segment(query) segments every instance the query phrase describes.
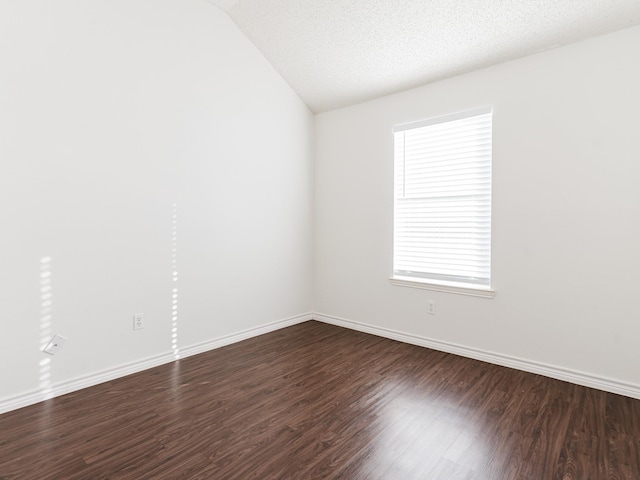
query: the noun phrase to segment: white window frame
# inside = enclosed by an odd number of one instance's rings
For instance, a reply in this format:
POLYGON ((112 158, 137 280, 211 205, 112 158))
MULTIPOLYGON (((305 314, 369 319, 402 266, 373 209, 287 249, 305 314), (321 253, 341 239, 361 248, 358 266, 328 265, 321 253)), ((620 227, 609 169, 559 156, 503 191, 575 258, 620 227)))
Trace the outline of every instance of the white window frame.
MULTIPOLYGON (((493 108, 488 106, 477 109, 401 125, 394 127, 394 227, 393 272, 390 281, 395 285, 490 298, 496 294, 491 285, 491 212, 492 122, 493 108), (442 229, 433 234, 433 216, 425 211, 436 209, 457 218, 461 203, 469 205, 459 218, 473 218, 473 227, 469 236, 458 245, 447 243, 444 248, 434 237, 441 234, 447 239, 446 219, 434 228, 442 229), (463 172, 459 172, 455 163, 447 173, 457 175, 454 187, 450 189, 443 183, 434 185, 428 181, 421 181, 416 171, 420 169, 427 173, 440 171, 448 165, 442 161, 451 158, 465 164, 463 172), (411 145, 434 150, 433 135, 444 142, 448 158, 435 156, 442 153, 412 154, 404 149, 411 145), (464 134, 472 140, 468 144, 471 153, 456 151, 464 134), (424 236, 415 233, 428 224, 427 231, 432 231, 424 236), (461 255, 464 259, 461 267, 454 267, 461 255), (469 158, 477 162, 468 170, 469 158), (440 262, 440 253, 445 264, 441 267, 436 266, 440 262), (417 214, 421 221, 413 222, 417 214), (420 135, 426 139, 422 145, 420 135), (430 256, 438 260, 426 260, 430 256), (467 128, 472 123, 474 130, 467 128)), ((469 230, 465 223, 463 230, 469 230)))

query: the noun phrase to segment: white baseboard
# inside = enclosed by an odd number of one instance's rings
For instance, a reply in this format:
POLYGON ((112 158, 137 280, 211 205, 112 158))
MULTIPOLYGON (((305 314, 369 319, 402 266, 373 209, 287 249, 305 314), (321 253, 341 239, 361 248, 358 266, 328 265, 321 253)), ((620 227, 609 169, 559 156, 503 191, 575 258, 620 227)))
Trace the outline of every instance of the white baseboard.
MULTIPOLYGON (((162 354, 144 359, 89 375, 56 384, 44 391, 40 389, 6 399, 0 401, 0 414, 14 410, 52 398, 63 395, 109 381, 158 366, 175 361, 174 352, 167 352, 162 354)), ((313 319, 311 312, 245 330, 179 349, 180 359, 195 355, 290 326, 313 319)))
POLYGON ((313 319, 322 322, 411 344, 449 353, 544 376, 633 398, 640 399, 640 385, 631 384, 608 378, 589 374, 582 372, 492 352, 428 338, 379 327, 319 313, 313 313, 313 319))
MULTIPOLYGON (((307 313, 245 330, 180 349, 180 358, 192 356, 313 319, 318 321, 432 349, 549 377, 633 398, 640 399, 640 385, 631 384, 608 378, 519 358, 432 339, 366 324, 320 313, 307 313)), ((173 351, 162 354, 54 385, 45 391, 39 389, 0 401, 0 414, 14 410, 52 398, 86 388, 171 362, 175 360, 173 351)))

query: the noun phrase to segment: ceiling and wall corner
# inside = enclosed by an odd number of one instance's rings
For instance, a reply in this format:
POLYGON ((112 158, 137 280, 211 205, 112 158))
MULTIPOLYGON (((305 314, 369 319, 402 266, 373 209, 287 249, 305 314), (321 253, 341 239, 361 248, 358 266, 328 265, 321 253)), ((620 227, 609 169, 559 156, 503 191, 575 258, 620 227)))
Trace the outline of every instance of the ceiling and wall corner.
POLYGON ((354 104, 495 64, 628 27, 640 23, 640 1, 634 0, 429 0, 207 0, 227 13, 236 24, 280 73, 313 112, 319 113, 354 104))

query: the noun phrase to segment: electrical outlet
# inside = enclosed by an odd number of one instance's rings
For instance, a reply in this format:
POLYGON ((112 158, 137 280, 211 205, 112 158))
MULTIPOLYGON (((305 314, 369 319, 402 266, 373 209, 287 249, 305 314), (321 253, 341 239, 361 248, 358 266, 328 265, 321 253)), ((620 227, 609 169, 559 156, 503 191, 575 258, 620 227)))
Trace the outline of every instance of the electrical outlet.
POLYGON ((427 305, 427 313, 431 315, 435 315, 436 313, 436 302, 433 300, 428 300, 427 305))
POLYGON ((67 339, 59 335, 54 335, 50 342, 44 347, 43 352, 51 355, 55 355, 63 346, 67 339))
POLYGON ((138 313, 133 315, 133 330, 138 330, 144 328, 144 314, 142 313, 138 313))

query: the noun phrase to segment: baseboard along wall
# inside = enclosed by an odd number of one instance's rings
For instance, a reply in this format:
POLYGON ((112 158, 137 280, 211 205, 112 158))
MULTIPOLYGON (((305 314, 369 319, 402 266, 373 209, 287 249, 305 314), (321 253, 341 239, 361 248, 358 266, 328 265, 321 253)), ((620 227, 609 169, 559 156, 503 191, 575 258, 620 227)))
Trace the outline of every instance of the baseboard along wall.
MULTIPOLYGON (((310 320, 314 320, 394 340, 524 371, 604 391, 640 399, 640 385, 631 384, 608 378, 510 356, 397 331, 320 313, 306 313, 228 335, 190 346, 180 348, 180 358, 188 357, 290 326, 310 320)), ((56 384, 45 390, 39 389, 6 399, 0 401, 0 414, 14 410, 49 399, 162 365, 176 360, 174 352, 168 352, 163 354, 147 358, 90 375, 56 384)))
POLYGON ((608 378, 520 358, 433 339, 375 326, 338 317, 314 312, 313 319, 322 322, 371 334, 411 344, 482 361, 548 377, 608 392, 622 395, 640 400, 640 385, 632 384, 608 378))
MULTIPOLYGON (((173 350, 165 353, 99 372, 71 380, 55 384, 49 388, 35 390, 0 401, 0 414, 4 413, 99 384, 162 365, 176 360, 176 356, 173 350)), ((221 337, 179 349, 179 358, 184 358, 195 355, 290 326, 313 319, 311 313, 305 313, 221 337)))

